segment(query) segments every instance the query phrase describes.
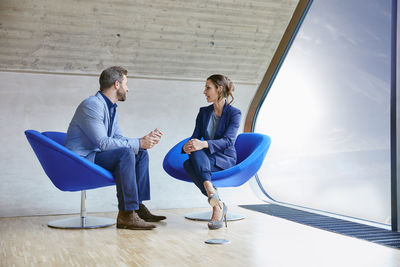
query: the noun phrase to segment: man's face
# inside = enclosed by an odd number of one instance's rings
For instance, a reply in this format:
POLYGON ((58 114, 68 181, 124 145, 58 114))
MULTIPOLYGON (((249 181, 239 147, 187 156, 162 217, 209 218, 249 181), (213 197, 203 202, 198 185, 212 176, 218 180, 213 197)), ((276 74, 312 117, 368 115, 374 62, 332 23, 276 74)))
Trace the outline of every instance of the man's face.
POLYGON ((126 94, 129 90, 129 89, 127 85, 127 78, 124 74, 122 83, 119 83, 119 89, 118 87, 117 93, 118 101, 125 101, 126 99, 126 94))

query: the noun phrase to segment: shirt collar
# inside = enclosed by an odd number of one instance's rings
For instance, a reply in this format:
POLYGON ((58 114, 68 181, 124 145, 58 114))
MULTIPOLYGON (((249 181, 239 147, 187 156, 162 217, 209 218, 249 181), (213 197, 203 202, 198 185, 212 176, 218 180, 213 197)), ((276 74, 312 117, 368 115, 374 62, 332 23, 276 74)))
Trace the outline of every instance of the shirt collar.
POLYGON ((102 97, 104 98, 109 109, 116 108, 117 106, 117 104, 112 103, 111 100, 100 91, 99 91, 102 97))

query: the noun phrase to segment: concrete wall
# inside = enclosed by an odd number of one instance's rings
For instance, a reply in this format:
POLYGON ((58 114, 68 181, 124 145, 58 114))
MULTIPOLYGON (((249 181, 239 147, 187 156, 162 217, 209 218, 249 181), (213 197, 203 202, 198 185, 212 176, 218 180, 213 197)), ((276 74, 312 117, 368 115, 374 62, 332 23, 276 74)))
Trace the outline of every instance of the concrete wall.
MULTIPOLYGON (((227 0, 217 1, 177 0, 139 0, 122 2, 115 0, 1 0, 0 6, 0 119, 2 134, 0 141, 0 216, 30 215, 77 212, 79 205, 79 193, 67 193, 58 191, 45 175, 27 142, 23 133, 27 129, 65 131, 76 107, 83 99, 95 93, 98 87, 97 77, 104 68, 113 65, 122 65, 128 69, 130 76, 128 101, 119 105, 121 130, 128 136, 141 137, 156 127, 164 131, 165 135, 161 143, 151 151, 151 182, 153 201, 148 205, 155 208, 190 207, 206 205, 206 201, 192 184, 177 181, 167 176, 162 169, 162 158, 175 143, 191 134, 199 107, 206 104, 202 94, 205 78, 214 73, 224 73, 237 83, 236 106, 242 110, 244 119, 249 104, 299 0, 259 0, 247 1, 227 0)), ((115 188, 110 187, 89 191, 88 196, 88 211, 116 210, 115 188)), ((240 188, 220 190, 228 203, 246 203, 252 194, 247 185, 240 188)))
MULTIPOLYGON (((0 158, 0 216, 7 216, 74 213, 79 211, 80 196, 79 192, 62 192, 55 188, 45 174, 24 135, 25 129, 34 129, 40 131, 52 130, 65 132, 77 105, 85 98, 96 93, 98 86, 98 78, 94 76, 65 75, 0 72, 0 123, 2 127, 0 158)), ((149 151, 151 160, 150 167, 152 200, 148 203, 151 208, 170 208, 207 206, 207 202, 194 185, 176 180, 168 176, 162 169, 162 160, 169 149, 180 140, 191 135, 199 107, 207 104, 203 95, 204 82, 138 79, 127 79, 130 91, 126 102, 119 103, 120 124, 124 135, 132 137, 140 137, 157 127, 165 133, 162 141, 154 148, 149 151)), ((89 211, 109 211, 118 210, 114 186, 88 191, 87 207, 89 211)), ((248 203, 258 201, 247 184, 241 187, 220 189, 224 201, 231 204, 248 203)), ((244 84, 237 84, 235 107, 242 109, 244 118, 251 99, 256 89, 256 85, 244 84)))
POLYGON ((219 1, 209 0, 135 0, 129 1, 99 0, 0 0, 0 70, 38 70, 50 72, 84 73, 98 73, 107 66, 119 64, 127 67, 135 77, 156 77, 197 79, 207 76, 211 66, 212 72, 225 74, 235 80, 256 83, 260 81, 295 8, 298 0, 256 0, 248 1, 226 0, 219 1))

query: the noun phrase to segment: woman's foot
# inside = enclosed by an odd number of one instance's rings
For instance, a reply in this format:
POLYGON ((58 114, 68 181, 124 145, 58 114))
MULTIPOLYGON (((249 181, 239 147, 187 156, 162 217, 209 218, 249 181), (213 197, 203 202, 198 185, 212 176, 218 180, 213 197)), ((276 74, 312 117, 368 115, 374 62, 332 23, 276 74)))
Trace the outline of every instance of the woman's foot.
POLYGON ((223 205, 222 201, 218 201, 217 206, 216 204, 213 208, 213 213, 211 219, 211 221, 217 221, 221 220, 221 219, 223 212, 223 205))
POLYGON ((219 205, 219 202, 221 202, 219 198, 218 192, 215 189, 214 193, 211 193, 208 198, 208 203, 209 201, 210 206, 214 208, 214 207, 219 205))
POLYGON ((208 201, 211 207, 214 207, 219 204, 220 200, 217 189, 214 187, 210 181, 205 181, 204 184, 203 184, 208 196, 208 201))
POLYGON ((212 217, 208 224, 208 228, 212 230, 221 228, 223 225, 223 221, 225 218, 225 226, 227 226, 226 219, 227 208, 225 204, 221 201, 219 201, 217 205, 213 207, 213 212, 212 217))

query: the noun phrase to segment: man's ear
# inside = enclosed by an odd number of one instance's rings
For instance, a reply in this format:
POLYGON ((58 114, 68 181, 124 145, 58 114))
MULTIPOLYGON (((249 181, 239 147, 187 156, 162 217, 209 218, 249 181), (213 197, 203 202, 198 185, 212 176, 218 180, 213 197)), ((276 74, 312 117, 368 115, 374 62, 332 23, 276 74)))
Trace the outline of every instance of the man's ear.
POLYGON ((117 89, 119 89, 120 85, 120 83, 117 79, 114 83, 114 87, 117 89))

